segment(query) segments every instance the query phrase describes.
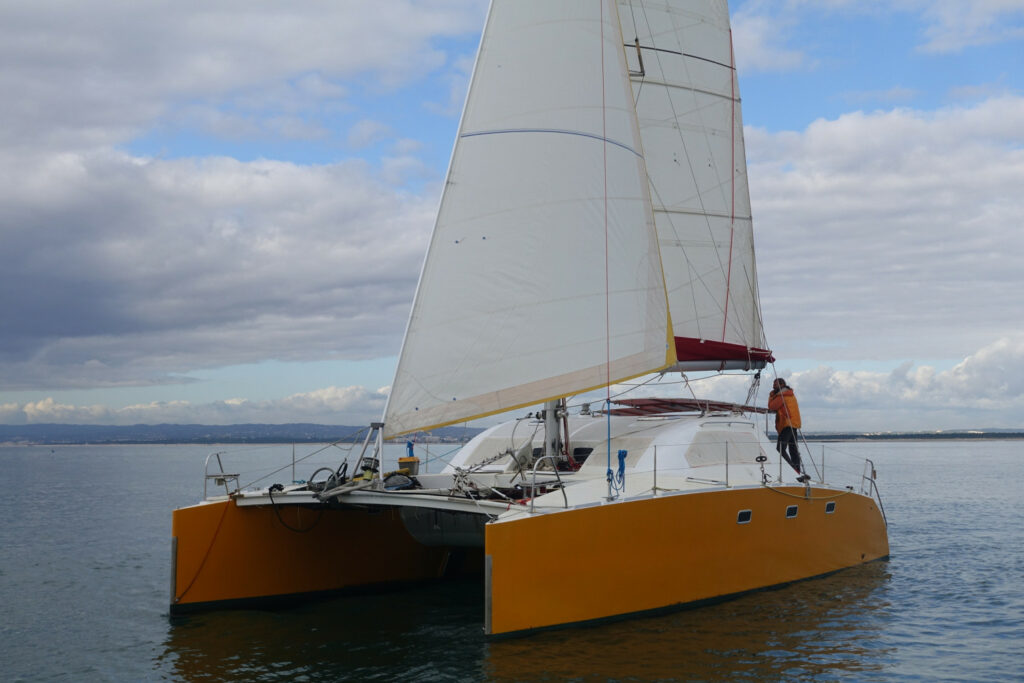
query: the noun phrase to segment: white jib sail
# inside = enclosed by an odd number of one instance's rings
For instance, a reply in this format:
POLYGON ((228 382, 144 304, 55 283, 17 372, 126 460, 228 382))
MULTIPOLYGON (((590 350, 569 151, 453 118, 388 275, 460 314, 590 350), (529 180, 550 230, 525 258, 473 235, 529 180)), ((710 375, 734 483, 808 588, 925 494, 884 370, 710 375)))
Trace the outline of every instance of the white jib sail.
POLYGON ((757 286, 751 216, 738 84, 734 64, 728 6, 726 0, 618 0, 619 10, 635 99, 666 280, 675 337, 765 349, 757 286))
POLYGON ((662 368, 673 360, 664 283, 621 32, 613 0, 494 0, 488 17, 437 219, 415 299, 385 417, 386 436, 433 427, 535 404, 662 368))

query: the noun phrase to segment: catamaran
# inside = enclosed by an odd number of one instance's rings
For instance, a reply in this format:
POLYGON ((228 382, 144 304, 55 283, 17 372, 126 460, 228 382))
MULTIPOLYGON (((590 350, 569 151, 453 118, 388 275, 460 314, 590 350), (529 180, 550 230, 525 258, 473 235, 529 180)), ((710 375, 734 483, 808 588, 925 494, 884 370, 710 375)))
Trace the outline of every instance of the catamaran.
POLYGON ((858 488, 799 478, 768 443, 753 406, 680 397, 614 398, 609 387, 651 374, 736 371, 748 374, 754 398, 762 369, 774 361, 765 339, 759 302, 739 92, 727 3, 722 0, 494 0, 489 9, 435 224, 383 419, 369 428, 359 457, 308 481, 261 489, 231 488, 237 477, 216 471, 224 492, 174 512, 171 613, 475 574, 483 576, 485 633, 500 635, 695 605, 835 571, 889 556, 886 524, 871 465, 858 488), (440 473, 419 472, 415 455, 402 459, 396 472, 382 472, 385 441, 502 413, 514 416, 471 439, 440 473), (586 405, 571 404, 580 395, 598 395, 586 405))

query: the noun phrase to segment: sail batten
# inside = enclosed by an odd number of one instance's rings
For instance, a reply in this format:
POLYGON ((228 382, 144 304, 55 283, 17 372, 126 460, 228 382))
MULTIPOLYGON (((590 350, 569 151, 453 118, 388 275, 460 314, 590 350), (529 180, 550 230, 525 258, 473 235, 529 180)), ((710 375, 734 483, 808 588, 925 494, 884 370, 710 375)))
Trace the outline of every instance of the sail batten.
POLYGON ((460 134, 459 138, 467 138, 485 135, 514 134, 517 133, 539 133, 573 135, 589 138, 617 146, 630 152, 638 157, 642 157, 641 153, 624 142, 585 131, 558 129, 545 129, 537 128, 527 129, 510 129, 498 130, 465 132, 460 134))

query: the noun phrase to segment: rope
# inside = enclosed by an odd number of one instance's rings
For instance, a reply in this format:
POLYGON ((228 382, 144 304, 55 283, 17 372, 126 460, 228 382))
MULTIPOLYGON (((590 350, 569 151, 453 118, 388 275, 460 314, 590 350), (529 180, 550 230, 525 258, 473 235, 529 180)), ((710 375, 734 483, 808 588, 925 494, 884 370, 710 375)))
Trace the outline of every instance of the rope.
MULTIPOLYGON (((187 593, 194 584, 203 569, 218 535, 226 515, 229 506, 235 503, 230 500, 224 503, 224 507, 216 529, 211 539, 210 543, 196 572, 187 586, 181 593, 175 596, 175 603, 179 602, 187 593)), ((177 571, 177 566, 174 570, 177 571)))
POLYGON ((618 450, 618 467, 616 472, 613 472, 609 465, 606 473, 606 477, 609 487, 609 498, 616 498, 625 492, 625 461, 627 454, 627 450, 618 450))
MULTIPOLYGON (((610 279, 608 195, 608 180, 607 143, 602 143, 603 161, 603 198, 605 277, 605 319, 606 373, 605 380, 607 412, 606 416, 607 448, 607 463, 610 474, 611 460, 611 399, 610 322, 610 279)), ((601 61, 602 137, 607 140, 607 117, 605 83, 606 76, 604 40, 605 23, 604 12, 605 6, 602 1, 600 21, 601 31, 600 40, 601 50, 600 55, 601 61)), ((609 498, 612 497, 611 481, 609 479, 609 498)))
POLYGON ((274 490, 282 491, 283 487, 279 484, 275 484, 268 489, 268 495, 270 499, 271 505, 279 522, 286 528, 291 531, 297 533, 307 533, 317 526, 321 520, 324 514, 324 507, 321 503, 319 507, 319 515, 312 525, 305 529, 301 529, 293 527, 283 520, 277 505, 273 497, 274 490))

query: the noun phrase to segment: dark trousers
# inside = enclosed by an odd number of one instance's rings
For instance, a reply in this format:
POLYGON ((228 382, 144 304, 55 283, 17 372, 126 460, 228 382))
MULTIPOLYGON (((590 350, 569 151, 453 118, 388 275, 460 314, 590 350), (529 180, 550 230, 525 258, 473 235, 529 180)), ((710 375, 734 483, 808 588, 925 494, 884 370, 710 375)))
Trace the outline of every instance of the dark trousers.
POLYGON ((797 431, 792 427, 784 427, 778 435, 777 449, 784 459, 799 473, 803 473, 801 458, 797 443, 797 431), (789 452, 787 455, 787 446, 789 452))

